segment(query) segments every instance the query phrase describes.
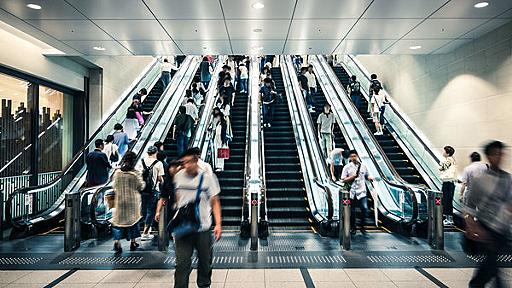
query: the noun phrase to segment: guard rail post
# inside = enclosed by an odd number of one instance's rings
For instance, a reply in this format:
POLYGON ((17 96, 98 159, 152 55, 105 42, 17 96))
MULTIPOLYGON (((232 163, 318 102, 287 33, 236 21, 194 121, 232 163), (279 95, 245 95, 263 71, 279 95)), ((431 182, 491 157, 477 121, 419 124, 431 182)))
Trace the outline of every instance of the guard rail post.
POLYGON ((80 242, 81 238, 80 231, 81 230, 80 219, 81 214, 80 192, 75 193, 65 193, 65 217, 64 250, 65 252, 69 252, 74 250, 80 247, 80 242))
POLYGON ((169 234, 167 230, 168 220, 169 222, 168 215, 169 210, 168 205, 163 205, 160 211, 160 219, 158 223, 158 232, 159 230, 158 239, 158 250, 162 252, 166 252, 168 250, 169 240, 169 234))
POLYGON ((250 250, 252 251, 256 251, 258 246, 258 219, 259 195, 258 190, 254 189, 250 192, 250 197, 251 201, 250 205, 251 209, 251 226, 250 231, 251 239, 250 250))
POLYGON ((351 214, 351 204, 350 195, 349 191, 346 191, 340 188, 339 195, 340 202, 339 207, 339 241, 340 245, 342 245, 344 250, 350 250, 351 248, 350 220, 351 214))
POLYGON ((444 238, 443 215, 443 206, 442 201, 443 197, 442 192, 438 191, 428 190, 428 213, 429 217, 428 226, 428 240, 431 247, 438 250, 444 250, 444 238))

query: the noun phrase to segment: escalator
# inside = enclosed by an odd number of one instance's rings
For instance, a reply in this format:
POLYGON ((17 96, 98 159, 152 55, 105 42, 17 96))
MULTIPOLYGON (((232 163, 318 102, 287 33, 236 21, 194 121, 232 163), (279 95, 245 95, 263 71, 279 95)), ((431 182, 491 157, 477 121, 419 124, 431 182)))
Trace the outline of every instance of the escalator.
MULTIPOLYGON (((389 126, 385 125, 383 126, 384 135, 374 135, 377 141, 392 164, 394 168, 401 178, 407 182, 413 184, 422 184, 427 185, 426 182, 390 132, 389 126)), ((376 132, 375 126, 368 110, 368 102, 365 97, 361 97, 361 104, 359 109, 358 109, 367 126, 372 133, 376 132)), ((350 77, 343 67, 338 66, 333 68, 334 72, 344 87, 347 88, 349 84, 350 77)))
POLYGON ((264 144, 267 210, 270 226, 289 229, 309 229, 313 223, 307 200, 306 191, 297 149, 293 127, 285 93, 282 75, 280 68, 276 67, 271 69, 271 74, 276 86, 277 93, 281 94, 280 101, 275 105, 274 118, 272 122, 272 126, 264 129, 264 144))
POLYGON ((224 167, 224 171, 216 172, 221 188, 222 192, 220 196, 222 211, 222 225, 226 227, 239 227, 242 215, 242 197, 244 185, 246 145, 247 126, 248 94, 246 93, 241 94, 237 88, 237 93, 234 101, 234 105, 231 109, 231 123, 233 134, 233 138, 230 144, 230 159, 225 160, 224 167))

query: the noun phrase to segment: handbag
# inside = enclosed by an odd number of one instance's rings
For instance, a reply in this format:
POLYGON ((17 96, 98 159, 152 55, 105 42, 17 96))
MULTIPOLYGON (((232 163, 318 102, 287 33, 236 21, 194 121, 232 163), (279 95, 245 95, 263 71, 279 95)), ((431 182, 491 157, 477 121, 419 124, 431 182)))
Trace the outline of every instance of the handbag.
POLYGON ((220 147, 222 148, 218 148, 217 153, 217 158, 224 159, 229 159, 230 157, 230 148, 228 147, 220 147))
POLYGON ((187 204, 177 209, 174 214, 171 218, 167 227, 168 232, 172 233, 177 239, 199 231, 200 225, 199 210, 200 196, 202 188, 203 178, 204 174, 200 174, 199 183, 197 189, 195 201, 187 204))
POLYGON ((119 156, 118 151, 113 149, 113 143, 111 146, 111 153, 109 159, 112 163, 115 163, 119 161, 119 156))

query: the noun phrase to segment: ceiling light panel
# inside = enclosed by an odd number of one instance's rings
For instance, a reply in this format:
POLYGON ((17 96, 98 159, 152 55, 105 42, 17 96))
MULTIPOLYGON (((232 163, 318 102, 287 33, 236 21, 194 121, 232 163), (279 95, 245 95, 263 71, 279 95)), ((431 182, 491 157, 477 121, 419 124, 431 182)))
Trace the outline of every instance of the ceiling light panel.
POLYGON ((267 19, 291 19, 293 8, 295 4, 295 0, 275 0, 259 1, 265 5, 265 7, 261 9, 255 9, 250 6, 258 0, 249 1, 245 0, 221 0, 223 9, 226 19, 258 19, 262 20, 267 19))
POLYGON ((41 1, 29 0, 2 0, 0 3, 0 8, 5 10, 19 18, 24 19, 85 19, 85 17, 64 1, 62 0, 41 1), (27 4, 33 4, 40 5, 43 9, 37 10, 28 8, 27 4))
POLYGON ((94 19, 155 19, 151 13, 146 7, 142 1, 138 0, 107 0, 109 1, 101 0, 66 0, 89 18, 94 19))
POLYGON ((452 0, 445 6, 433 15, 432 18, 486 18, 488 19, 493 18, 512 8, 512 1, 508 0, 498 0, 488 1, 490 5, 482 9, 475 9, 474 4, 482 1, 458 0, 452 0))
POLYGON ((226 24, 228 28, 229 34, 231 39, 268 39, 281 40, 285 39, 288 31, 289 20, 252 20, 226 20, 226 24), (262 29, 262 32, 258 33, 254 33, 252 29, 257 28, 262 29))

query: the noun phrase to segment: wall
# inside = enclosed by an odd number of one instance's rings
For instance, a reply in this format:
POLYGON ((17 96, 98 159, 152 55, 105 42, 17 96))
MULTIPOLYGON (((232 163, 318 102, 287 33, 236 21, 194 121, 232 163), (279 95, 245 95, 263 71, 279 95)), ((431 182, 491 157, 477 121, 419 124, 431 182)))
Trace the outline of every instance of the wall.
MULTIPOLYGON (((512 22, 511 22, 446 54, 418 55, 361 55, 357 57, 371 73, 377 73, 387 91, 430 140, 437 150, 447 144, 455 147, 459 169, 467 165, 469 153, 480 149, 489 139, 498 139, 512 146, 512 134, 509 129, 512 125, 512 22)), ((510 171, 512 167, 512 161, 508 160, 505 167, 510 171)))

